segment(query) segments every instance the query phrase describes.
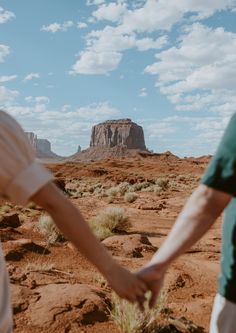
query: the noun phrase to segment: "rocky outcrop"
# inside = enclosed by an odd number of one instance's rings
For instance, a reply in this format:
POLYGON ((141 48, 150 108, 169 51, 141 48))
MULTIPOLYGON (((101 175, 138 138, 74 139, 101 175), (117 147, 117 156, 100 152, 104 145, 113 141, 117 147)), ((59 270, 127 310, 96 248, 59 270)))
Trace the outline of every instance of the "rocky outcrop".
POLYGON ((128 149, 135 149, 146 150, 144 135, 142 127, 131 121, 131 119, 122 119, 118 120, 110 120, 100 124, 93 126, 91 136, 90 147, 111 148, 118 146, 122 146, 128 149))
POLYGON ((82 150, 81 146, 79 144, 77 151, 77 153, 80 153, 82 150))
POLYGON ((59 156, 54 153, 51 149, 51 143, 46 139, 40 139, 32 132, 26 132, 26 134, 31 144, 35 150, 36 152, 36 156, 39 158, 59 158, 59 156))

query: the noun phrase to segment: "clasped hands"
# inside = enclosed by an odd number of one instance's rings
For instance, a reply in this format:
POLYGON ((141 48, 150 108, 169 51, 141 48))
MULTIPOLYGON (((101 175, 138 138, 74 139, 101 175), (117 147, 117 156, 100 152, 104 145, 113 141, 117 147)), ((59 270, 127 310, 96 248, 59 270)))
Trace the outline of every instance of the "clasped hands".
POLYGON ((111 274, 108 278, 108 282, 111 287, 120 297, 125 299, 133 303, 138 303, 140 309, 143 310, 144 308, 144 303, 146 300, 145 295, 147 291, 151 291, 151 296, 149 300, 149 307, 152 308, 155 306, 160 291, 163 283, 164 277, 166 270, 160 265, 150 263, 145 266, 135 273, 131 273, 124 268, 118 265, 112 269, 111 274))

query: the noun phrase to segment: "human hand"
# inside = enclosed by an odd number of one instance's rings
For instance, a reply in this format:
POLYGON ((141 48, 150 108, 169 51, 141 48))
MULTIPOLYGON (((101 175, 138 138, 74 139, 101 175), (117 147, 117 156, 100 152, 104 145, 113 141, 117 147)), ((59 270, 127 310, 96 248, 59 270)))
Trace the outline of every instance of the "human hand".
POLYGON ((120 297, 125 299, 133 303, 138 302, 140 308, 142 309, 143 308, 143 304, 145 300, 145 294, 147 290, 147 286, 143 280, 139 278, 137 274, 133 274, 124 268, 119 265, 116 264, 112 269, 107 277, 108 282, 111 287, 120 297))
POLYGON ((143 280, 148 288, 151 292, 151 297, 149 301, 149 307, 152 308, 155 306, 158 296, 162 287, 166 270, 161 267, 159 267, 156 265, 151 265, 141 268, 136 274, 139 278, 143 280))

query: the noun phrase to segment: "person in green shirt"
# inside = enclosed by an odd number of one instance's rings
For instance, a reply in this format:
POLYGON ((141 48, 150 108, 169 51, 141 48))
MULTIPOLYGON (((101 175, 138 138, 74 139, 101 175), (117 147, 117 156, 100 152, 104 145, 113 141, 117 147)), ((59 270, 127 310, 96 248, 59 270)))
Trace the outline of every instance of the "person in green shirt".
POLYGON ((227 127, 218 148, 207 169, 202 179, 201 183, 189 198, 167 238, 148 264, 139 271, 138 275, 145 281, 152 292, 152 296, 150 300, 150 307, 154 306, 161 288, 166 271, 171 263, 188 249, 204 235, 213 224, 219 215, 225 210, 222 234, 221 272, 219 278, 219 286, 213 307, 209 333, 236 333, 236 114, 234 114, 227 127))

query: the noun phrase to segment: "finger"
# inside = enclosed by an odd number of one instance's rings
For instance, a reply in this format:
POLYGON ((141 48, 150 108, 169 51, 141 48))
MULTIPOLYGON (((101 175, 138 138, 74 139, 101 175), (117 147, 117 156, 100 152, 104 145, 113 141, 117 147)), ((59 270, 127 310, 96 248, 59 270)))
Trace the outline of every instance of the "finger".
POLYGON ((144 312, 144 304, 146 300, 146 298, 144 297, 138 297, 137 300, 140 311, 144 312))
POLYGON ((138 277, 138 281, 137 290, 140 290, 143 294, 148 290, 148 286, 147 285, 144 281, 139 278, 138 277))
POLYGON ((148 290, 148 286, 147 285, 144 281, 140 280, 141 284, 140 282, 139 285, 140 288, 143 292, 144 293, 148 290))
POLYGON ((158 296, 159 294, 159 290, 157 291, 153 291, 151 297, 149 301, 149 307, 152 308, 156 305, 158 296))

